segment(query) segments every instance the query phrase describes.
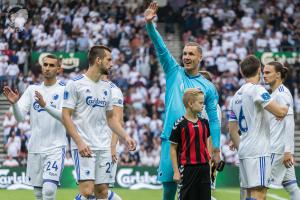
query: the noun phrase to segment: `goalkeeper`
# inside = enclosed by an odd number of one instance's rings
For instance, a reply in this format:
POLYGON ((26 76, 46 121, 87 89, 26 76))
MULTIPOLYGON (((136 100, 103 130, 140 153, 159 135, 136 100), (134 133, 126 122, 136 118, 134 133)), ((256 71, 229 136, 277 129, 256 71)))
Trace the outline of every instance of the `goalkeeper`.
POLYGON ((158 171, 158 179, 163 183, 163 200, 174 200, 176 192, 177 185, 173 180, 173 170, 170 155, 170 142, 168 141, 175 121, 185 114, 185 108, 182 102, 183 95, 186 89, 191 88, 198 88, 204 92, 204 104, 208 115, 213 146, 213 153, 212 158, 217 165, 220 161, 220 152, 219 148, 220 142, 220 127, 217 112, 218 95, 214 85, 203 77, 199 72, 199 67, 202 57, 202 49, 196 42, 190 42, 185 45, 182 58, 184 67, 181 67, 170 53, 163 41, 163 39, 155 28, 152 22, 156 15, 158 7, 157 2, 152 2, 146 10, 144 14, 146 22, 146 29, 148 34, 154 45, 158 57, 166 76, 166 91, 165 102, 166 118, 165 116, 163 131, 161 135, 162 140, 160 164, 158 171))

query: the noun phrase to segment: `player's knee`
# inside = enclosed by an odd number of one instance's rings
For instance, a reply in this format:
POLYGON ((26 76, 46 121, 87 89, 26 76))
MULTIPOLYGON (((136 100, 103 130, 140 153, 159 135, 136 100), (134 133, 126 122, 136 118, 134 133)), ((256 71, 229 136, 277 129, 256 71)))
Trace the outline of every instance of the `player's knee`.
POLYGON ((93 196, 94 193, 93 188, 92 188, 86 187, 88 188, 81 189, 80 193, 81 193, 82 196, 87 197, 93 196))
POLYGON ((35 187, 34 189, 34 193, 36 200, 42 200, 42 188, 39 188, 35 187))
POLYGON ((55 198, 56 191, 57 189, 57 185, 55 183, 49 182, 45 182, 43 185, 42 193, 43 197, 43 199, 48 200, 54 200, 55 198))
POLYGON ((106 184, 100 184, 102 185, 97 185, 95 189, 95 196, 98 198, 108 198, 108 185, 106 184))

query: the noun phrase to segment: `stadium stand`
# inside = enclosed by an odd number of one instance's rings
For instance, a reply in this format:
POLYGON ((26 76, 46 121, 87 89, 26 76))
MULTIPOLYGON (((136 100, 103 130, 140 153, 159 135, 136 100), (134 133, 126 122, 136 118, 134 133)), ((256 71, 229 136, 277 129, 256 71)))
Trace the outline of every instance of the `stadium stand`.
MULTIPOLYGON (((38 63, 31 65, 30 56, 33 52, 50 52, 54 51, 73 52, 86 52, 92 45, 101 44, 108 45, 112 50, 114 66, 111 79, 122 89, 125 99, 125 128, 138 142, 138 151, 131 153, 126 150, 124 145, 120 145, 121 157, 121 164, 128 165, 134 163, 139 165, 154 166, 158 165, 160 149, 160 133, 164 116, 165 79, 156 58, 152 44, 145 33, 143 13, 145 6, 142 1, 125 0, 121 1, 103 1, 92 0, 79 3, 75 1, 28 1, 26 6, 29 11, 29 18, 22 32, 15 32, 9 28, 5 15, 1 12, 0 29, 0 81, 1 87, 6 84, 18 89, 22 93, 28 85, 41 81, 38 63)), ((214 75, 213 80, 218 89, 220 98, 219 103, 223 110, 222 137, 222 153, 226 162, 235 164, 237 159, 236 154, 230 151, 228 145, 229 138, 227 123, 227 115, 228 105, 233 94, 243 82, 238 70, 238 62, 247 55, 258 51, 287 52, 300 52, 300 4, 295 1, 281 1, 277 2, 262 0, 256 5, 250 1, 203 1, 199 2, 187 0, 177 4, 168 4, 159 11, 158 28, 175 58, 180 62, 181 46, 188 41, 196 41, 203 46, 204 58, 201 66, 203 70, 208 70, 214 75)), ((299 59, 295 64, 284 63, 291 69, 291 75, 287 83, 294 96, 297 128, 300 129, 300 72, 299 59)), ((26 141, 30 136, 30 125, 28 121, 23 123, 13 124, 10 131, 16 129, 16 136, 20 141, 17 159, 21 165, 26 164, 26 141)), ((7 102, 0 95, 0 164, 4 161, 8 147, 5 142, 11 134, 4 133, 5 119, 10 114, 4 115, 8 109, 7 102)), ((60 79, 67 80, 85 71, 79 68, 71 72, 61 74, 60 79)), ((296 153, 300 154, 300 133, 296 137, 296 153)), ((3 8, 9 8, 9 1, 4 1, 3 8)))

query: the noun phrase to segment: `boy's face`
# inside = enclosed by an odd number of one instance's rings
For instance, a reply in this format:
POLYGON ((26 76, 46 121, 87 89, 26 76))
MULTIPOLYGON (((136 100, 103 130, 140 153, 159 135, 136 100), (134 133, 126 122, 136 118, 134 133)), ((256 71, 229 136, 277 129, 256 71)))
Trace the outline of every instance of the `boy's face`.
POLYGON ((202 94, 200 94, 196 96, 195 101, 191 103, 191 109, 193 112, 197 112, 198 113, 202 112, 204 103, 204 95, 202 94))

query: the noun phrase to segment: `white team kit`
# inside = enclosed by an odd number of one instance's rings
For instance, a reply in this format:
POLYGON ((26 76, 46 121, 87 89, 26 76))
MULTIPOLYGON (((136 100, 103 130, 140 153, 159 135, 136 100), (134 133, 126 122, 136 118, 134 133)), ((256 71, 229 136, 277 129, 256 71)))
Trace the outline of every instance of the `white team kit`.
MULTIPOLYGON (((109 83, 111 87, 111 95, 112 105, 115 106, 123 108, 124 97, 123 96, 122 92, 113 82, 109 81, 109 83)), ((111 170, 110 181, 109 179, 110 186, 114 186, 113 185, 115 182, 116 173, 117 169, 117 163, 113 163, 112 161, 111 166, 111 170)), ((111 135, 107 135, 110 137, 110 140, 111 142, 112 134, 109 134, 111 135)), ((111 133, 113 133, 110 131, 112 130, 107 127, 111 133)))
POLYGON ((78 133, 85 143, 89 146, 93 153, 92 157, 82 157, 79 153, 76 145, 72 140, 71 142, 72 154, 74 161, 75 168, 78 181, 83 180, 95 180, 95 184, 109 183, 111 171, 111 165, 112 161, 110 148, 111 142, 111 133, 109 129, 107 129, 106 116, 106 111, 112 110, 111 89, 109 82, 102 81, 94 82, 84 75, 80 75, 69 81, 65 89, 63 107, 73 109, 72 119, 74 123, 78 133))
POLYGON ((296 179, 294 166, 290 167, 291 168, 286 168, 283 163, 284 152, 289 152, 294 155, 294 121, 293 102, 293 98, 289 90, 282 84, 270 95, 281 105, 287 105, 289 108, 287 115, 282 121, 278 121, 274 115, 269 114, 270 125, 271 143, 271 156, 272 172, 270 186, 276 188, 284 186, 288 184, 295 183, 296 179))
POLYGON ((29 140, 28 149, 27 176, 30 185, 40 187, 43 185, 43 181, 48 181, 58 183, 64 166, 65 153, 66 149, 66 132, 63 124, 48 113, 45 109, 41 107, 35 99, 35 91, 38 91, 43 97, 47 105, 55 109, 61 113, 64 90, 64 84, 57 81, 53 86, 45 86, 44 83, 37 85, 30 85, 25 91, 17 103, 22 115, 26 115, 30 111, 31 136, 29 140))
POLYGON ((238 152, 240 163, 240 179, 242 188, 264 187, 268 187, 271 173, 270 144, 270 129, 268 117, 268 111, 263 109, 272 101, 270 94, 260 85, 249 83, 245 83, 235 94, 230 103, 230 108, 231 112, 229 117, 229 121, 237 121, 239 128, 241 132, 240 141, 238 152))

